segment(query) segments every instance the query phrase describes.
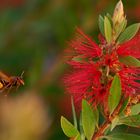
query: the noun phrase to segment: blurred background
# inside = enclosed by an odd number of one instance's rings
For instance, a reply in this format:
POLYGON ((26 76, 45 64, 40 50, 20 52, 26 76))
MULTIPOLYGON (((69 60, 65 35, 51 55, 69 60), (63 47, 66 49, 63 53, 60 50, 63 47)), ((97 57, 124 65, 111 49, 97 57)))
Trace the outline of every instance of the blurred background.
MULTIPOLYGON (((92 36, 97 40, 97 36, 99 31, 98 26, 98 18, 99 14, 103 15, 107 12, 112 13, 117 0, 81 0, 77 1, 73 0, 0 0, 0 66, 1 70, 10 75, 15 75, 19 76, 24 71, 24 76, 25 85, 21 87, 16 91, 9 94, 10 98, 1 97, 0 102, 0 140, 67 140, 60 127, 60 116, 63 115, 68 118, 71 119, 70 97, 64 92, 63 81, 62 82, 63 76, 68 70, 64 62, 64 50, 67 46, 67 42, 73 37, 74 31, 76 26, 81 27, 84 32, 92 36)), ((129 24, 132 22, 140 22, 140 0, 123 0, 125 10, 129 24)))

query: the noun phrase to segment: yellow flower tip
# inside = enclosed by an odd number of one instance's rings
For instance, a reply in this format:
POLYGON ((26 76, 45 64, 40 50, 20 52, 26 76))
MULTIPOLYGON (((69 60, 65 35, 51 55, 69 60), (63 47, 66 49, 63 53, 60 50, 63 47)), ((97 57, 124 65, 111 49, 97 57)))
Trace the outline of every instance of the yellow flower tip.
POLYGON ((116 4, 116 5, 113 15, 113 23, 116 24, 121 23, 125 18, 123 4, 121 0, 116 4))

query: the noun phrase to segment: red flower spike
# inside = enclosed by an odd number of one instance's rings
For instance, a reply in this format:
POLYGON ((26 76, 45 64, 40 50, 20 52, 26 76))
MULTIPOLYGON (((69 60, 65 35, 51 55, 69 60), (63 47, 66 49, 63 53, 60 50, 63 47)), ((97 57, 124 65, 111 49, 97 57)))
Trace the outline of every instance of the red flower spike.
MULTIPOLYGON (((100 82, 101 72, 97 70, 97 68, 98 66, 94 64, 87 64, 89 63, 82 64, 78 62, 71 62, 72 67, 73 65, 74 71, 72 73, 65 77, 64 82, 67 88, 67 91, 75 97, 77 101, 79 101, 83 98, 90 98, 91 94, 96 97, 96 90, 100 88, 100 82)), ((100 96, 99 99, 100 101, 100 96)))
POLYGON ((83 57, 92 58, 100 57, 102 53, 102 51, 100 47, 86 35, 79 29, 77 29, 77 34, 76 39, 72 40, 70 43, 70 47, 74 48, 73 49, 73 53, 74 57, 76 55, 83 55, 83 57))
POLYGON ((116 71, 117 73, 120 69, 121 65, 122 65, 118 59, 118 56, 116 52, 114 52, 110 54, 106 54, 104 57, 104 62, 105 60, 104 64, 107 66, 109 66, 110 70, 115 73, 116 71))
POLYGON ((119 44, 119 48, 117 50, 118 55, 123 56, 132 56, 138 58, 140 58, 140 33, 138 33, 134 38, 120 45, 119 44))
POLYGON ((140 83, 137 81, 140 80, 140 74, 139 76, 140 70, 140 69, 136 68, 130 68, 124 67, 123 69, 119 71, 120 79, 121 77, 122 88, 123 92, 127 95, 125 96, 133 96, 135 94, 140 94, 140 83))
POLYGON ((138 83, 138 80, 140 80, 140 69, 138 68, 133 67, 129 67, 119 61, 119 56, 132 56, 138 58, 140 58, 140 34, 138 34, 132 39, 120 45, 116 46, 109 46, 101 35, 99 38, 101 43, 99 46, 86 35, 79 29, 77 29, 78 35, 77 33, 76 39, 75 39, 71 41, 70 46, 72 49, 70 52, 72 55, 71 59, 67 62, 73 68, 73 72, 70 73, 65 77, 64 82, 66 86, 68 93, 69 93, 74 96, 75 101, 80 101, 84 98, 86 98, 89 102, 93 104, 93 106, 98 106, 96 105, 101 104, 105 111, 106 108, 107 110, 107 101, 111 84, 111 83, 113 79, 114 75, 119 74, 122 86, 122 93, 125 97, 130 96, 132 96, 136 94, 140 94, 140 83, 138 83), (73 58, 81 58, 85 61, 83 61, 77 62, 79 61, 73 58))

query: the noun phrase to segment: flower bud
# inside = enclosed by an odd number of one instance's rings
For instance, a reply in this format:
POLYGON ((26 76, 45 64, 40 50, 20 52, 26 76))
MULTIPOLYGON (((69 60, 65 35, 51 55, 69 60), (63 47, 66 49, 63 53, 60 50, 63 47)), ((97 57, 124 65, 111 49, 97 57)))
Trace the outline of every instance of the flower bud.
POLYGON ((113 16, 113 23, 114 25, 118 25, 118 24, 122 23, 122 22, 125 18, 124 14, 123 5, 122 1, 120 0, 117 4, 114 11, 113 16))

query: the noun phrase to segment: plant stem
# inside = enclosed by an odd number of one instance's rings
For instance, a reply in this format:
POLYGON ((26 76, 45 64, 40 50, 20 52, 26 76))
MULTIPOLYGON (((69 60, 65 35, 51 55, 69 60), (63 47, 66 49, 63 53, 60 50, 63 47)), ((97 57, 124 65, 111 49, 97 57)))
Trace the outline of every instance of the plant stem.
POLYGON ((93 134, 92 140, 98 140, 99 137, 104 135, 105 131, 110 125, 113 120, 119 113, 123 103, 123 97, 120 101, 120 102, 114 111, 107 119, 99 128, 97 132, 96 132, 94 136, 93 134))

